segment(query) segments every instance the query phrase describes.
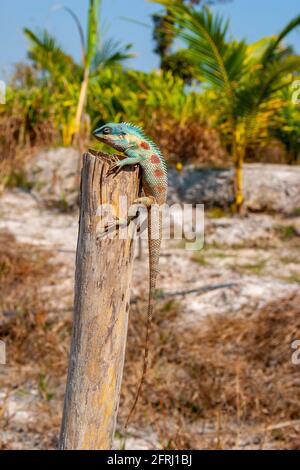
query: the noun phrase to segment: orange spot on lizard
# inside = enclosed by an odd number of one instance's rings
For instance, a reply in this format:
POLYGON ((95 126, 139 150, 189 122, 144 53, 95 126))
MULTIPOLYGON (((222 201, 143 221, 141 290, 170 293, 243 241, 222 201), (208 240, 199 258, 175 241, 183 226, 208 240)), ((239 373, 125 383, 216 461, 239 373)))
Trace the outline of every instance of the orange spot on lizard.
POLYGON ((159 193, 164 193, 166 189, 165 188, 165 187, 160 185, 156 185, 155 188, 159 193))
POLYGON ((160 157, 159 159, 158 155, 153 154, 150 158, 151 163, 156 164, 160 163, 160 157))
POLYGON ((163 177, 164 175, 163 171, 161 169, 157 169, 154 171, 154 175, 157 177, 163 177))
POLYGON ((140 143, 140 147, 146 150, 149 150, 150 148, 150 146, 147 142, 143 141, 140 143))

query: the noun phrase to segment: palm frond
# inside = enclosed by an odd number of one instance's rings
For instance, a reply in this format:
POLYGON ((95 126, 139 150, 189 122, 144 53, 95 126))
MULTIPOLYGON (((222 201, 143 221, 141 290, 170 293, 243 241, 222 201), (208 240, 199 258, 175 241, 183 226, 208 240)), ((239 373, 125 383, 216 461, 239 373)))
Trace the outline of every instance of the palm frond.
POLYGON ((24 28, 24 33, 26 37, 30 40, 33 45, 38 47, 42 49, 46 52, 52 52, 60 50, 61 51, 60 47, 55 37, 51 36, 49 32, 46 29, 40 32, 34 32, 28 28, 24 28))
POLYGON ((106 65, 110 65, 115 64, 134 57, 133 53, 129 52, 133 45, 129 44, 122 46, 119 41, 114 40, 113 38, 109 38, 103 42, 97 50, 93 58, 92 63, 92 71, 94 72, 100 68, 106 65))
POLYGON ((300 26, 300 15, 298 15, 289 22, 278 35, 273 38, 263 56, 261 61, 263 65, 267 65, 270 61, 274 59, 274 54, 276 54, 276 51, 278 47, 285 37, 292 31, 299 26, 300 26))
POLYGON ((269 36, 267 37, 261 38, 261 39, 251 44, 247 44, 246 57, 246 61, 250 66, 254 66, 255 67, 261 60, 261 58, 265 53, 270 44, 273 39, 273 37, 269 36))
POLYGON ((70 56, 64 52, 62 48, 59 45, 57 41, 47 30, 43 30, 40 32, 34 32, 28 28, 24 28, 24 35, 30 40, 30 46, 28 56, 36 65, 39 69, 48 71, 52 75, 58 77, 71 77, 74 73, 80 71, 78 67, 70 56))
POLYGON ((198 11, 179 3, 168 0, 155 0, 155 2, 164 5, 171 13, 177 27, 176 31, 178 35, 188 44, 190 56, 199 69, 202 76, 212 85, 226 92, 228 97, 232 102, 234 99, 234 88, 235 84, 241 77, 245 69, 246 45, 243 41, 238 42, 236 41, 228 42, 227 39, 229 24, 223 17, 217 14, 212 14, 208 8, 198 11))
POLYGON ((79 19, 75 12, 69 7, 65 6, 58 6, 59 9, 62 9, 68 13, 73 19, 77 28, 79 34, 80 40, 82 57, 82 61, 83 65, 85 65, 86 59, 85 42, 85 38, 83 29, 79 19))
POLYGON ((277 91, 283 88, 288 86, 293 79, 291 74, 300 70, 300 56, 288 56, 282 61, 272 63, 267 67, 262 75, 261 89, 258 98, 258 104, 268 99, 274 95, 277 91))

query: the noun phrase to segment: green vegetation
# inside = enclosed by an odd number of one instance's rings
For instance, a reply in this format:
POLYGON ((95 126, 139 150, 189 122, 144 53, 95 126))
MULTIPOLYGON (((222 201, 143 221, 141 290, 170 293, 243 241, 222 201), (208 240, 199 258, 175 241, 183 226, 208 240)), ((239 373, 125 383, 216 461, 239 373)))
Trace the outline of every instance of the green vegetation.
POLYGON ((296 228, 292 225, 282 225, 277 227, 277 230, 280 238, 283 240, 289 241, 290 240, 297 237, 298 235, 296 228))
POLYGON ((223 209, 219 208, 215 207, 217 208, 213 208, 208 211, 207 210, 207 214, 208 218, 213 219, 217 219, 221 218, 226 217, 227 214, 226 213, 223 209))
POLYGON ((259 260, 255 263, 235 264, 231 267, 236 271, 242 273, 249 273, 257 275, 263 274, 262 273, 266 265, 266 260, 259 260))
POLYGON ((209 262, 206 259, 203 253, 201 252, 199 252, 195 254, 192 259, 194 261, 200 265, 204 267, 207 266, 209 266, 209 262))
POLYGON ((209 256, 216 258, 223 259, 227 259, 230 255, 226 253, 222 252, 211 252, 210 251, 209 256))
MULTIPOLYGON (((300 128, 299 124, 300 120, 300 106, 295 106, 290 97, 292 94, 292 90, 286 87, 282 92, 282 97, 284 100, 284 104, 278 115, 275 119, 275 123, 277 120, 277 125, 275 125, 273 132, 274 136, 285 146, 288 152, 288 163, 292 164, 300 162, 300 128)), ((300 213, 300 209, 298 209, 298 216, 300 213)), ((297 216, 297 209, 296 214, 297 216)))
POLYGON ((33 62, 34 68, 42 72, 48 83, 50 79, 54 94, 53 106, 58 93, 60 98, 57 105, 62 107, 62 112, 58 116, 58 123, 62 123, 62 140, 65 145, 69 145, 75 135, 79 133, 83 124, 82 119, 85 110, 88 91, 89 81, 98 76, 99 71, 102 67, 120 62, 133 56, 128 52, 132 45, 127 45, 123 48, 117 43, 111 39, 100 43, 99 13, 101 0, 89 0, 88 20, 86 38, 81 24, 74 11, 66 7, 62 7, 74 20, 80 36, 81 46, 82 64, 77 64, 71 57, 66 54, 58 44, 56 39, 45 30, 40 35, 27 28, 24 29, 24 34, 29 40, 29 57, 33 62))
POLYGON ((24 190, 25 191, 29 191, 33 188, 33 184, 27 180, 26 176, 22 171, 18 171, 12 170, 7 177, 5 182, 7 187, 16 187, 24 190))
POLYGON ((292 255, 288 255, 280 258, 280 262, 285 265, 293 264, 298 263, 299 263, 299 259, 298 259, 297 255, 293 256, 292 255))
MULTIPOLYGON (((299 121, 300 107, 293 104, 291 98, 293 91, 291 84, 300 74, 300 58, 283 41, 300 23, 300 16, 295 18, 278 34, 251 44, 233 39, 229 34, 229 23, 208 9, 205 1, 177 2, 166 0, 157 1, 164 9, 154 17, 154 37, 161 60, 161 69, 147 73, 126 68, 126 59, 133 56, 130 43, 123 45, 111 38, 105 40, 99 29, 101 0, 90 0, 87 26, 85 31, 74 11, 61 6, 73 19, 80 36, 82 59, 79 63, 62 49, 57 40, 46 29, 38 32, 25 28, 24 33, 29 42, 28 51, 29 64, 16 64, 8 89, 6 106, 0 106, 0 150, 2 157, 0 167, 2 187, 15 179, 10 174, 12 169, 20 174, 25 153, 29 154, 34 147, 63 145, 88 146, 92 128, 107 121, 131 121, 142 126, 161 148, 169 164, 188 163, 226 165, 232 160, 236 170, 236 210, 240 209, 243 203, 242 180, 242 168, 245 158, 255 160, 262 154, 261 149, 276 142, 281 144, 282 160, 292 164, 298 163, 300 146, 299 121), (177 38, 183 39, 178 50, 173 49, 177 38)), ((271 161, 273 152, 267 152, 271 161)))
MULTIPOLYGON (((243 41, 239 41, 228 38, 229 24, 223 17, 213 14, 209 9, 198 10, 172 0, 152 0, 161 4, 170 12, 170 35, 176 34, 184 40, 189 49, 189 56, 199 72, 199 78, 216 91, 216 98, 215 105, 218 110, 216 120, 227 143, 234 163, 236 175, 235 191, 236 193, 235 204, 237 212, 241 209, 243 202, 242 177, 242 169, 247 149, 266 139, 274 113, 278 113, 282 108, 283 102, 282 91, 291 85, 294 79, 292 74, 300 70, 300 57, 293 54, 289 48, 283 45, 283 41, 290 32, 300 25, 300 15, 292 19, 282 30, 279 34, 269 38, 264 38, 256 43, 248 45, 243 41)), ((291 118, 286 107, 285 113, 291 118)))
POLYGON ((51 401, 53 398, 54 397, 54 393, 53 392, 49 392, 48 387, 48 386, 45 374, 41 373, 40 372, 38 383, 38 388, 41 395, 46 401, 51 401))
POLYGON ((292 284, 297 283, 299 283, 300 285, 300 274, 296 272, 295 272, 287 276, 282 276, 281 279, 292 284))

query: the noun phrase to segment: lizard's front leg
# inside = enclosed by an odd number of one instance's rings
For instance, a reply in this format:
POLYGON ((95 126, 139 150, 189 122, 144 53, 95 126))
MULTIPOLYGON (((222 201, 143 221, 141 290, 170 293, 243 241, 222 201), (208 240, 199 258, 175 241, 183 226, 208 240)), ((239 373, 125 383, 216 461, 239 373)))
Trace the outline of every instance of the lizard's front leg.
MULTIPOLYGON (((129 225, 131 221, 138 217, 138 209, 136 203, 140 204, 144 202, 139 202, 138 198, 130 207, 126 219, 121 219, 115 218, 110 222, 105 225, 104 228, 99 235, 100 238, 106 234, 117 230, 121 228, 129 225)), ((123 167, 127 165, 135 165, 140 163, 142 159, 139 155, 135 154, 131 156, 127 156, 127 158, 118 161, 113 164, 107 172, 107 177, 119 170, 123 167)), ((144 197, 140 199, 145 199, 144 197)))
POLYGON ((116 171, 127 165, 135 165, 140 163, 141 162, 141 158, 138 156, 134 157, 128 157, 122 160, 120 160, 114 163, 110 168, 107 173, 107 176, 109 176, 116 173, 116 171))

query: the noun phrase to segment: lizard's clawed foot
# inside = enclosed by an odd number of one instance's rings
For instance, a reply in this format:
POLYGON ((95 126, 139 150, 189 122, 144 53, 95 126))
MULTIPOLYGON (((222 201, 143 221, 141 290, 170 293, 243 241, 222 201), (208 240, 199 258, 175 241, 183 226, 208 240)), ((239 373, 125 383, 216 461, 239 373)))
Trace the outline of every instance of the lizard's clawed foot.
POLYGON ((97 154, 97 158, 106 162, 110 162, 111 160, 110 156, 109 154, 101 153, 102 154, 97 154))
POLYGON ((115 219, 109 222, 108 222, 103 226, 98 229, 97 234, 97 240, 101 240, 101 239, 105 238, 106 235, 110 233, 116 232, 121 229, 125 228, 129 226, 131 222, 138 218, 139 214, 139 212, 138 207, 133 205, 129 209, 128 215, 127 219, 115 219))
POLYGON ((109 163, 115 163, 121 160, 120 159, 117 155, 116 157, 116 155, 103 152, 97 154, 97 158, 101 159, 109 163))
POLYGON ((117 219, 116 220, 112 220, 112 221, 107 223, 97 231, 97 240, 99 240, 103 239, 106 235, 110 233, 116 232, 121 228, 125 228, 128 224, 128 220, 117 219))
POLYGON ((106 177, 113 175, 115 176, 120 172, 121 168, 118 164, 118 162, 117 162, 110 166, 110 167, 106 174, 106 177))

